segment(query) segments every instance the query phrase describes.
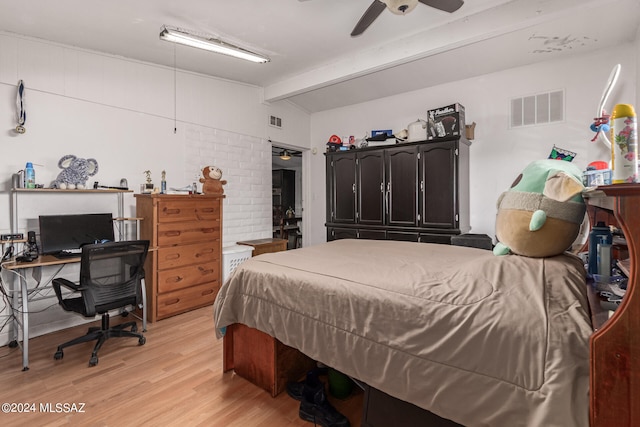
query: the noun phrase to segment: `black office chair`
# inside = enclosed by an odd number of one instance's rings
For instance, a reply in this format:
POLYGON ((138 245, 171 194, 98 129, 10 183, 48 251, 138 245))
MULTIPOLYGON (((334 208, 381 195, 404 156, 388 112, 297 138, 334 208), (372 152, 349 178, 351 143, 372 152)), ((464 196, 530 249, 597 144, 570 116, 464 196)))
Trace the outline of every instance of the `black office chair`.
POLYGON ((137 332, 137 326, 135 321, 124 323, 113 327, 109 326, 109 311, 121 308, 141 306, 144 283, 144 264, 149 246, 149 240, 138 240, 85 245, 82 249, 79 285, 63 278, 55 278, 52 283, 59 302, 64 310, 79 313, 86 317, 93 317, 97 314, 102 314, 102 327, 91 327, 86 335, 77 338, 58 346, 54 358, 58 360, 63 358, 63 348, 85 342, 97 340, 88 365, 95 366, 98 362, 97 352, 109 337, 138 337, 139 346, 145 344, 146 340, 142 334, 137 332), (63 298, 61 286, 80 293, 79 297, 63 298))

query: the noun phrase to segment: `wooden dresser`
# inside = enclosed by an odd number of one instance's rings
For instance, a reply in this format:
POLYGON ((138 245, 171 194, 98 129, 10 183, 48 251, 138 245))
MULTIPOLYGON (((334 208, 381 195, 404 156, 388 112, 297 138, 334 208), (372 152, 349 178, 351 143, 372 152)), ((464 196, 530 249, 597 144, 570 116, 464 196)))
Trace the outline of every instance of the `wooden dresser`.
POLYGON ((136 194, 136 215, 142 218, 140 232, 141 239, 150 240, 151 251, 145 264, 148 320, 152 322, 197 308, 212 304, 221 285, 222 263, 222 202, 224 195, 176 195, 158 194, 148 195, 136 194))

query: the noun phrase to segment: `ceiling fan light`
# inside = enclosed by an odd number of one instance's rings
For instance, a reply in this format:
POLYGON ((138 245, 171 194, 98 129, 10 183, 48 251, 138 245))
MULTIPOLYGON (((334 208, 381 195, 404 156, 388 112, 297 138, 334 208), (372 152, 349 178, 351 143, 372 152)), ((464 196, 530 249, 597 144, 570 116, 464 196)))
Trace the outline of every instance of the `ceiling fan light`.
POLYGON ((280 159, 283 160, 290 160, 291 158, 291 156, 287 150, 285 150, 280 153, 280 159))
POLYGON ((166 26, 163 26, 159 35, 161 40, 167 41, 226 55, 254 62, 261 63, 270 62, 269 58, 265 56, 234 45, 219 39, 211 37, 205 37, 193 34, 185 30, 166 26))
POLYGON ((387 7, 392 13, 400 15, 406 14, 414 9, 418 3, 418 0, 382 0, 387 6, 387 7))

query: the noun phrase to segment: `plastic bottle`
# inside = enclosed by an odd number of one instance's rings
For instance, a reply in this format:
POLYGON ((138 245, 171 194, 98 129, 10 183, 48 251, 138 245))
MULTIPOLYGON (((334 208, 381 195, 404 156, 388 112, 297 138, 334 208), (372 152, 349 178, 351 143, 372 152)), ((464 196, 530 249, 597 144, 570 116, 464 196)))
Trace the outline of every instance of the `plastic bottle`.
POLYGON ((600 242, 597 247, 598 267, 598 274, 602 276, 611 276, 611 243, 607 243, 607 237, 603 235, 604 236, 600 236, 600 242))
POLYGON ((614 108, 610 119, 611 123, 611 148, 612 184, 638 182, 638 169, 637 156, 638 152, 637 133, 637 120, 635 111, 632 105, 628 104, 617 104, 614 108))
POLYGON ((163 169, 161 176, 161 194, 166 194, 167 190, 166 189, 166 173, 163 169))
POLYGON ((25 175, 25 183, 24 187, 27 188, 35 188, 35 171, 31 162, 27 162, 26 164, 24 177, 25 175))
POLYGON ((591 274, 598 274, 598 246, 601 242, 601 237, 605 237, 605 243, 612 245, 612 235, 609 227, 603 222, 599 221, 596 226, 593 227, 589 235, 589 244, 588 267, 588 272, 591 274))

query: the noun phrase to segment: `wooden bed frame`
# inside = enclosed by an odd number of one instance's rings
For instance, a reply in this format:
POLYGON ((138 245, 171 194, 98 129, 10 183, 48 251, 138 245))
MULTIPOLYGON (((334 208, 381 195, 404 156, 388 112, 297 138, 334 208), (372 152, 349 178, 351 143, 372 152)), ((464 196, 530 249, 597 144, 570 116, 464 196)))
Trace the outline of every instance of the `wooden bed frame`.
MULTIPOLYGON (((628 287, 624 300, 609 319, 608 311, 601 308, 597 294, 590 288, 589 296, 594 332, 590 340, 590 395, 589 414, 591 427, 629 427, 640 426, 640 342, 640 292, 637 288, 640 284, 640 252, 640 184, 618 184, 607 186, 602 186, 585 194, 591 225, 603 212, 625 233, 630 259, 630 267, 628 287)), ((309 366, 310 360, 296 350, 286 346, 264 333, 236 324, 229 327, 224 338, 224 371, 234 369, 241 375, 275 395, 282 391, 287 380, 297 380, 309 366), (262 351, 255 348, 260 339, 263 344, 258 346, 262 351)), ((366 391, 363 419, 364 426, 383 425, 370 421, 369 406, 379 414, 417 413, 412 419, 421 420, 420 425, 435 415, 382 393, 374 394, 366 391), (371 396, 377 398, 374 405, 366 404, 371 396)), ((435 426, 453 426, 458 424, 440 418, 435 426)))

